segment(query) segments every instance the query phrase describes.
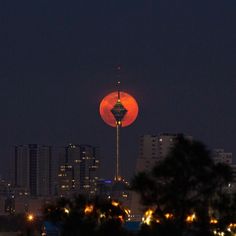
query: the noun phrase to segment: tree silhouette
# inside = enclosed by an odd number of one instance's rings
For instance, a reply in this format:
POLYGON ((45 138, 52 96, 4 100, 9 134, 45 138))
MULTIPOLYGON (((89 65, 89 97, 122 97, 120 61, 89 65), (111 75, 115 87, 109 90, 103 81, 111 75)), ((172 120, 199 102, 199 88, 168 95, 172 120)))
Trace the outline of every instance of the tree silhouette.
POLYGON ((166 231, 162 228, 168 223, 168 229, 172 230, 174 227, 175 235, 182 235, 189 230, 196 235, 211 235, 210 218, 214 215, 218 215, 222 213, 220 210, 220 204, 228 204, 223 198, 225 186, 232 180, 232 175, 230 167, 221 163, 215 164, 211 157, 210 153, 205 146, 200 142, 187 139, 182 136, 178 136, 174 141, 174 145, 165 159, 156 164, 152 171, 148 173, 140 173, 135 176, 132 182, 132 188, 140 194, 142 202, 145 206, 151 206, 156 208, 154 214, 162 224, 159 224, 159 232, 166 232, 162 235, 168 235, 166 231), (187 215, 195 214, 197 220, 190 224, 186 222, 187 215), (166 213, 174 214, 171 221, 166 219, 166 213))
POLYGON ((86 198, 85 196, 79 195, 74 198, 70 199, 60 198, 56 203, 45 206, 43 212, 44 219, 53 223, 60 227, 62 236, 89 235, 108 235, 112 234, 114 236, 125 235, 126 231, 121 227, 126 217, 125 209, 117 202, 110 199, 104 199, 97 197, 93 199, 86 198))

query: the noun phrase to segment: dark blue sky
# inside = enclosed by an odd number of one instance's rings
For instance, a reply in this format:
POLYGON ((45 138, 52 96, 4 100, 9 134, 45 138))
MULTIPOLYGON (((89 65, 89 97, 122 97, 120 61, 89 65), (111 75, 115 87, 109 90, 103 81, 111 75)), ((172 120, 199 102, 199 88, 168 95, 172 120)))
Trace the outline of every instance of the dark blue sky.
POLYGON ((232 0, 200 0, 196 1, 162 0, 96 0, 57 1, 39 0, 31 1, 5 0, 0 2, 0 77, 1 81, 0 92, 1 121, 0 126, 0 147, 1 171, 4 172, 6 161, 10 159, 10 147, 15 144, 36 143, 62 145, 69 143, 85 143, 101 146, 102 169, 106 177, 112 176, 114 164, 115 130, 105 125, 98 115, 99 103, 104 96, 115 88, 116 74, 115 68, 118 63, 122 65, 121 79, 123 90, 135 96, 140 106, 139 118, 133 125, 122 130, 122 171, 128 178, 132 175, 138 150, 138 137, 144 133, 181 132, 189 134, 204 142, 210 147, 224 148, 236 154, 236 112, 235 108, 236 92, 236 2, 232 0))

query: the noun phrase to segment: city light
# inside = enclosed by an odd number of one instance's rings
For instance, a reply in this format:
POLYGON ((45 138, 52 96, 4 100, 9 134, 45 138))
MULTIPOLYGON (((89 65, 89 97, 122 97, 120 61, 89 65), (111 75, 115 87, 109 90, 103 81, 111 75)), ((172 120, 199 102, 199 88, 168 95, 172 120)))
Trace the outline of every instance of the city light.
POLYGON ((106 218, 106 215, 103 213, 101 213, 100 216, 100 218, 106 218))
POLYGON ((210 224, 217 224, 218 222, 218 220, 213 218, 210 220, 210 224))
POLYGON ((120 206, 119 205, 119 202, 113 201, 112 200, 112 205, 116 207, 120 206))
POLYGON ((87 205, 85 208, 84 212, 85 214, 89 214, 93 212, 94 208, 94 206, 92 205, 87 205))
POLYGON ((66 208, 64 208, 64 212, 67 214, 71 213, 70 212, 70 210, 66 208))
POLYGON ((144 217, 142 218, 142 222, 145 224, 150 225, 152 220, 153 220, 153 210, 149 209, 144 213, 144 217))
POLYGON ((31 213, 27 215, 27 221, 31 222, 34 221, 34 217, 35 218, 33 214, 31 214, 31 213))
POLYGON ((127 215, 130 215, 131 211, 130 209, 125 208, 124 210, 127 215))
POLYGON ((122 215, 119 215, 118 218, 121 222, 124 222, 124 219, 122 215))
POLYGON ((187 223, 191 223, 196 220, 196 216, 194 212, 193 214, 187 216, 186 221, 187 223))
POLYGON ((166 213, 165 216, 166 219, 170 219, 173 218, 173 214, 169 213, 166 213))
POLYGON ((214 235, 223 236, 225 235, 225 233, 221 231, 217 232, 219 231, 214 230, 213 233, 214 235))
POLYGON ((131 210, 127 208, 124 208, 124 212, 126 213, 127 217, 127 221, 130 221, 131 210))
POLYGON ((234 228, 236 227, 236 223, 231 223, 230 222, 229 227, 234 228))

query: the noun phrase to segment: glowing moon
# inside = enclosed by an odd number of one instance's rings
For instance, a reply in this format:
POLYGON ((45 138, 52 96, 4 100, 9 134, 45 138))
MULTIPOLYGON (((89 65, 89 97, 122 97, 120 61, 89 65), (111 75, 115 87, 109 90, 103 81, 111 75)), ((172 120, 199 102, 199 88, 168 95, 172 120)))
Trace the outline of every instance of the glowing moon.
MULTIPOLYGON (((134 122, 137 117, 138 113, 138 105, 136 101, 132 96, 127 93, 123 92, 120 92, 120 100, 122 104, 127 110, 127 112, 124 117, 122 121, 122 127, 125 127, 130 125, 134 122)), ((116 127, 116 121, 111 111, 111 110, 114 106, 116 103, 118 98, 118 94, 117 91, 111 93, 104 97, 100 104, 100 114, 105 123, 113 127, 116 127)))

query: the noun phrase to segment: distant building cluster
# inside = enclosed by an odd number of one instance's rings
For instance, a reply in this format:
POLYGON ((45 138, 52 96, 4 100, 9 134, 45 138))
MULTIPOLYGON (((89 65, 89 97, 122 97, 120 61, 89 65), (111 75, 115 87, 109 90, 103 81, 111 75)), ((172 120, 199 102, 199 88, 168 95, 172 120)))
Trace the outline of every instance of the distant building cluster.
POLYGON ((71 144, 65 147, 54 150, 51 146, 32 144, 27 145, 20 145, 15 147, 13 169, 13 186, 19 188, 23 188, 30 194, 28 195, 36 197, 43 196, 68 196, 76 193, 93 194, 97 193, 97 187, 99 163, 99 148, 88 145, 73 145, 71 144))
POLYGON ((56 188, 55 194, 61 197, 71 196, 73 194, 77 194, 96 195, 98 191, 97 185, 99 178, 98 174, 99 166, 99 148, 88 145, 75 145, 69 144, 64 150, 63 158, 59 166, 57 174, 57 184, 55 184, 56 188))
MULTIPOLYGON (((34 144, 27 145, 19 145, 14 147, 12 158, 12 180, 9 182, 0 179, 0 214, 6 214, 28 212, 34 212, 40 214, 43 205, 59 197, 65 197, 69 198, 77 194, 84 194, 90 197, 98 195, 103 197, 117 200, 123 203, 123 205, 131 210, 130 221, 137 221, 141 219, 144 208, 140 205, 139 196, 129 189, 129 183, 122 179, 118 181, 108 180, 102 178, 102 173, 99 173, 100 161, 100 148, 89 145, 70 144, 64 147, 55 148, 51 146, 34 144)), ((135 172, 149 171, 153 168, 155 164, 164 159, 174 144, 174 140, 181 135, 192 141, 192 136, 175 133, 163 133, 158 135, 144 135, 140 137, 138 148, 139 152, 136 164, 135 172)), ((236 190, 236 166, 233 162, 233 157, 232 153, 226 152, 222 149, 212 149, 212 157, 215 163, 224 163, 232 166, 234 179, 227 187, 227 191, 236 190)))
POLYGON ((41 206, 46 202, 54 198, 61 197, 70 197, 75 194, 95 195, 99 192, 97 187, 99 178, 99 148, 88 145, 76 145, 70 144, 66 147, 56 148, 52 146, 33 144, 15 146, 12 157, 11 175, 12 177, 10 182, 7 182, 1 179, 0 186, 0 208, 0 212, 13 213, 18 213, 28 211, 32 209, 36 212, 40 212, 41 206))

